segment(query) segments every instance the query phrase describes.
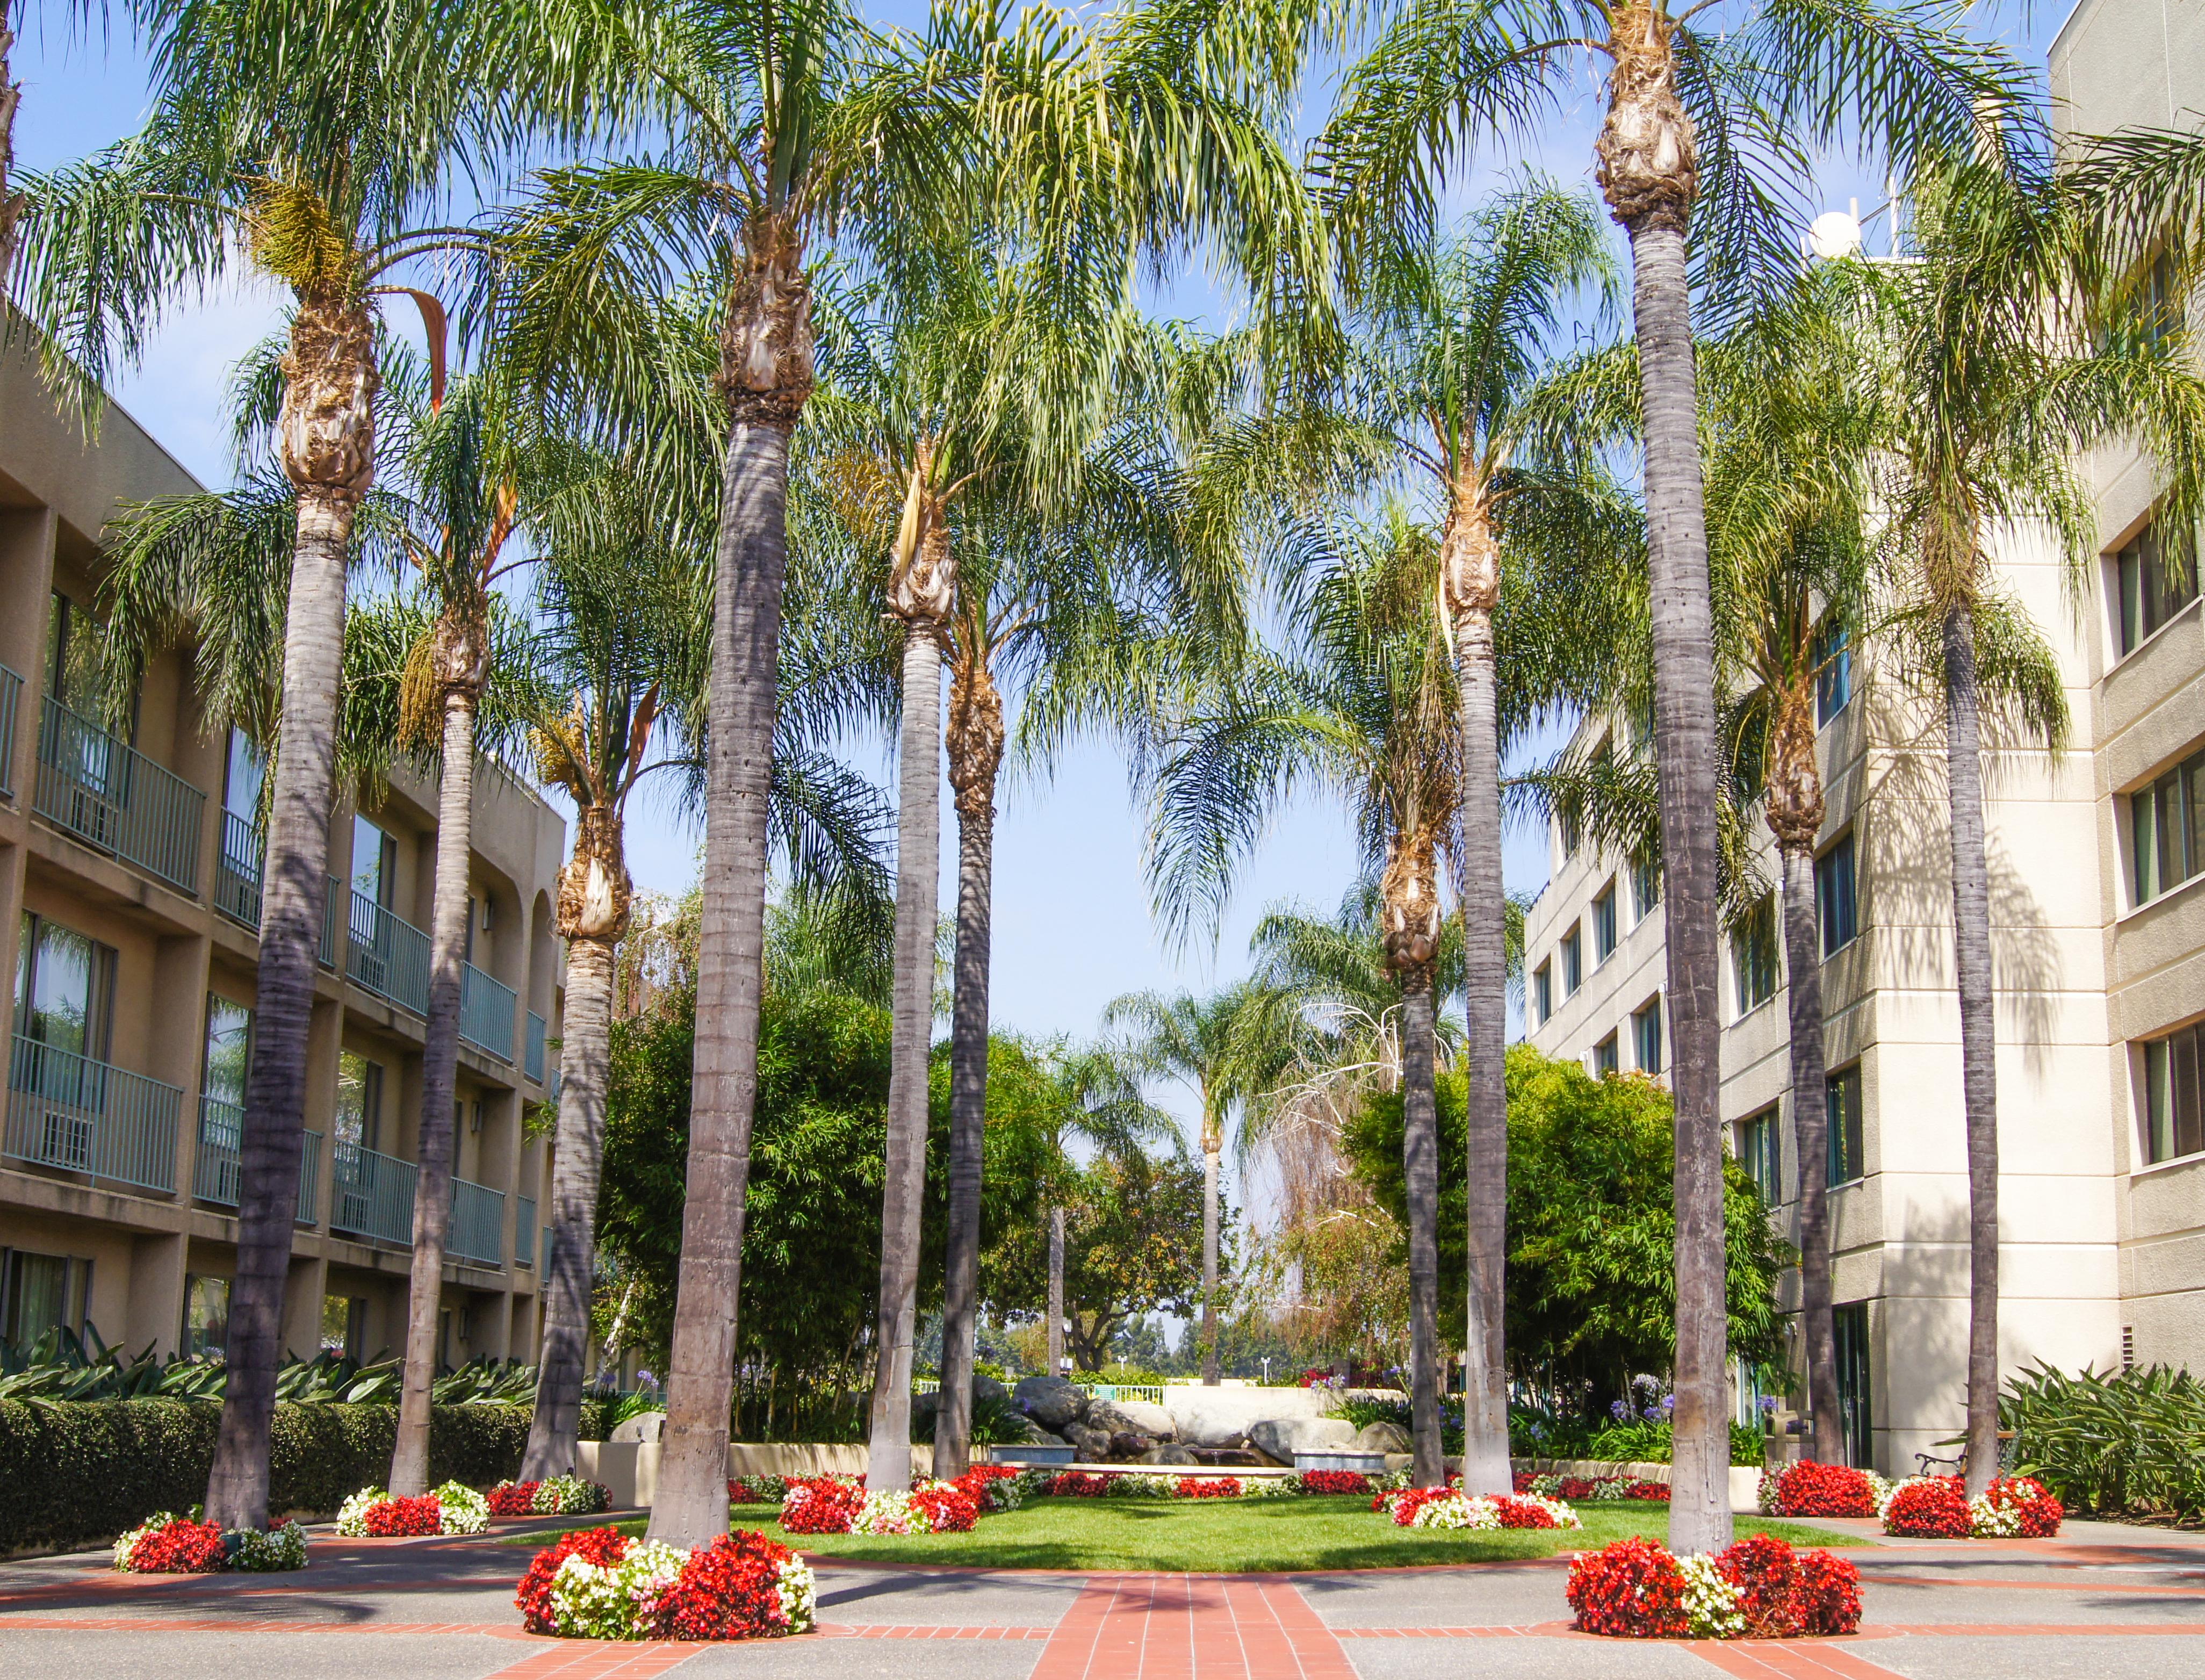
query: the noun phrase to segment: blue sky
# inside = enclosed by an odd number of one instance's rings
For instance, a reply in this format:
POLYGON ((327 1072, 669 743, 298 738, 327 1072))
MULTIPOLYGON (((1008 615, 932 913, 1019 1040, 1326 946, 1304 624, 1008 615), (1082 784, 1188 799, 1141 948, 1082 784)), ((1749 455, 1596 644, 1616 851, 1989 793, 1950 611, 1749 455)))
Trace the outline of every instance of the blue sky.
MULTIPOLYGON (((993 998, 999 1024, 1035 1035, 1092 1033, 1108 1000, 1129 989, 1206 988, 1241 971, 1248 931, 1265 906, 1284 899, 1329 907, 1350 883, 1357 864, 1352 835, 1334 810, 1307 801, 1282 814, 1248 870, 1215 946, 1169 949, 1151 924, 1142 875, 1139 822, 1128 804, 1123 766, 1108 750, 1085 745, 1067 753, 1050 775, 1007 778, 997 833, 993 998)), ((150 345, 140 365, 116 382, 116 398, 190 470, 211 484, 230 478, 221 401, 231 364, 280 319, 275 289, 242 282, 175 312, 150 345)), ((62 27, 32 21, 14 57, 23 94, 15 134, 19 163, 36 169, 81 155, 134 130, 146 104, 144 62, 122 35, 69 41, 62 27)), ((646 801, 630 820, 631 862, 640 886, 676 892, 693 880, 698 834, 677 810, 646 801)), ((1566 184, 1587 184, 1600 91, 1590 71, 1536 145, 1500 161, 1504 168, 1543 167, 1566 184)), ((1978 27, 2040 57, 2066 9, 1978 7, 1978 27)), ((1230 306, 1198 271, 1186 276, 1156 300, 1160 311, 1221 327, 1230 306)), ((1511 890, 1535 892, 1547 877, 1544 834, 1511 834, 1506 858, 1511 890)), ((1882 196, 1859 169, 1833 159, 1822 202, 1839 207, 1857 194, 1865 211, 1882 196)), ((853 755, 859 769, 889 784, 889 753, 867 746, 853 755)), ((1473 168, 1455 186, 1464 203, 1492 182, 1490 170, 1473 168)), ((920 8, 906 3, 876 7, 883 22, 912 22, 920 8)), ((954 899, 954 868, 944 868, 943 908, 954 899)), ((945 864, 954 858, 954 825, 944 835, 945 864)), ((1322 119, 1316 89, 1308 127, 1322 119)))

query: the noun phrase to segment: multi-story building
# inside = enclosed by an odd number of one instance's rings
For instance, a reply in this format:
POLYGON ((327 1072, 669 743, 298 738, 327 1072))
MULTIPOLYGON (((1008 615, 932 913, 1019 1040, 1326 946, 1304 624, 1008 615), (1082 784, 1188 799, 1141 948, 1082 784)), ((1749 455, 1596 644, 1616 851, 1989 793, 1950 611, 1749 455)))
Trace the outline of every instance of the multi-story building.
MULTIPOLYGON (((0 964, 14 979, 11 1044, 0 1146, 0 1339, 27 1342, 56 1324, 94 1327, 110 1345, 189 1353, 223 1345, 235 1262, 240 1121, 255 999, 262 840, 256 817, 262 769, 242 735, 211 731, 194 698, 187 648, 151 661, 132 699, 127 734, 105 730, 97 681, 103 534, 118 505, 199 488, 126 413, 109 407, 96 442, 57 413, 26 360, 0 359, 0 964)), ((343 795, 331 825, 330 904, 311 1030, 301 1187, 282 1333, 292 1353, 336 1347, 362 1357, 402 1351, 408 1289, 436 826, 435 789, 401 771, 366 805, 343 795)), ((528 788, 487 761, 477 769, 458 1082, 457 1158, 443 1303, 444 1362, 533 1353, 554 1066, 545 1054, 559 1017, 562 967, 550 910, 565 840, 562 820, 528 788)))
MULTIPOLYGON (((2205 627, 2198 602, 2196 536, 2154 515, 2160 485, 2134 449, 2113 448, 2088 464, 2097 499, 2101 561, 2077 601, 2047 538, 2023 530, 2002 539, 1999 576, 2058 649, 2073 730, 2061 757, 1994 735, 1986 762, 1998 1046, 2002 1367, 2205 1363, 2205 627)), ((1941 736, 1919 700, 1861 660, 1831 668, 1819 696, 1819 755, 1828 806, 1816 856, 1830 1143, 1826 1161, 1799 1161, 1791 1110, 1785 960, 1773 896, 1731 935, 1722 989, 1721 1108, 1736 1150, 1793 1233, 1800 1174, 1820 1171, 1831 1188, 1834 1292, 1847 1452, 1893 1474, 1962 1428, 1968 1303, 1967 1196, 1941 736)), ((1557 832, 1549 882, 1527 917, 1527 1034, 1544 1052, 1581 1058, 1590 1070, 1664 1073, 1667 1056, 1662 918, 1652 879, 1557 832)), ((2052 50, 2052 85, 2065 134, 2194 124, 2205 99, 2205 15, 2172 0, 2083 0, 2052 50)), ((1762 832, 1762 867, 1775 881, 1774 843, 1762 832)), ((1610 750, 1645 750, 1626 726, 1610 750)))

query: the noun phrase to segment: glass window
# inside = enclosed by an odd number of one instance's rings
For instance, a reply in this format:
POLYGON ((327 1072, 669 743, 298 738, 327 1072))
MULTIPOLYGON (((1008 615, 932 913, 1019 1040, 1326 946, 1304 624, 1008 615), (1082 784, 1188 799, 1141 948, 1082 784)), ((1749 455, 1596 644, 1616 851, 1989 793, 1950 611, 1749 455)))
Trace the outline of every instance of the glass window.
POLYGON ((1596 963, 1604 960, 1614 952, 1619 939, 1615 887, 1611 883, 1593 900, 1592 911, 1596 963))
POLYGON ((1863 1302, 1838 1305, 1834 1309, 1834 1351, 1837 1371, 1841 1449, 1845 1463, 1857 1468, 1871 1464, 1873 1450, 1872 1379, 1868 1304, 1863 1302))
POLYGON ((1553 1012, 1552 977, 1550 965, 1542 963, 1533 973, 1533 1003, 1535 1024, 1542 1024, 1550 1018, 1553 1012))
POLYGON ((1828 1076, 1826 1083, 1828 1145, 1828 1184, 1834 1186, 1851 1182, 1863 1176, 1863 1083, 1860 1067, 1857 1065, 1828 1076))
POLYGON ((0 1273, 0 1339, 22 1345, 33 1344, 50 1331, 62 1327, 81 1333, 86 1323, 92 1261, 16 1250, 7 1253, 4 1273, 0 1273))
POLYGON ((2115 562, 2121 652, 2129 653, 2198 597, 2198 582, 2195 542, 2187 532, 2162 533, 2155 519, 2117 553, 2115 562))
POLYGON ((2205 1151, 2205 1025, 2192 1025, 2144 1046, 2144 1141, 2147 1161, 2152 1164, 2205 1151))
POLYGON ((105 678, 104 628, 94 617, 58 591, 52 595, 48 627, 45 678, 46 692, 56 700, 89 721, 104 727, 103 710, 105 678))
POLYGON ((1638 1070, 1649 1075, 1658 1074, 1663 1067, 1662 1047, 1663 1042, 1661 1003, 1658 996, 1633 1013, 1631 1019, 1635 1064, 1638 1070))
POLYGON ((228 1279, 203 1276, 187 1276, 182 1349, 186 1356, 223 1352, 226 1347, 230 1288, 228 1279))
POLYGON ((1851 654, 1847 632, 1842 624, 1828 626, 1815 640, 1817 725, 1826 725, 1848 703, 1851 696, 1851 654))
POLYGON ((1618 1037, 1615 1034, 1610 1034, 1596 1046, 1593 1054, 1593 1071, 1596 1076, 1605 1077, 1617 1073, 1620 1068, 1618 1037))
POLYGON ((379 826, 361 816, 354 816, 352 867, 352 884, 354 891, 374 904, 388 907, 391 902, 395 869, 395 841, 379 826))
POLYGON ((1642 920, 1660 903, 1660 874, 1658 867, 1650 861, 1636 861, 1632 866, 1632 883, 1635 919, 1642 920))
POLYGON ((1854 838, 1850 831, 1815 861, 1816 900, 1820 917, 1822 956, 1827 958, 1854 939, 1857 935, 1854 838))
POLYGON ((1738 1154, 1740 1162, 1760 1191, 1764 1204, 1773 1209, 1782 1201, 1778 1110, 1773 1107, 1738 1123, 1738 1154))
POLYGON ((15 1032, 66 1053, 95 1060, 107 1060, 112 1006, 116 952, 108 947, 34 913, 24 914, 19 953, 15 1032))
POLYGON ((206 1095, 241 1109, 244 1107, 253 1022, 253 1010, 217 994, 208 994, 205 1065, 201 1089, 206 1095))
POLYGON ((2159 777, 2154 785, 2131 796, 2136 904, 2144 904, 2205 870, 2205 752, 2200 752, 2159 777))
POLYGON ((1574 857, 1579 844, 1579 827, 1573 815, 1564 813, 1557 820, 1563 858, 1566 861, 1574 857))
POLYGON ((382 1066, 348 1051, 341 1053, 339 1086, 336 1118, 336 1134, 338 1143, 372 1150, 377 1147, 383 1071, 382 1066))
POLYGON ((364 1298, 325 1294, 323 1303, 319 1343, 322 1351, 356 1360, 362 1359, 366 1302, 364 1298))
POLYGON ((258 824, 260 799, 265 779, 265 765, 258 750, 242 730, 234 726, 230 728, 224 786, 223 810, 247 824, 258 824))
POLYGON ((1560 943, 1560 952, 1564 994, 1566 997, 1573 994, 1582 985, 1583 971, 1581 929, 1574 925, 1560 943))
POLYGON ((1778 963, 1773 893, 1756 905, 1733 930, 1731 938, 1732 960, 1739 1015, 1744 1015, 1773 998, 1778 985, 1778 963))

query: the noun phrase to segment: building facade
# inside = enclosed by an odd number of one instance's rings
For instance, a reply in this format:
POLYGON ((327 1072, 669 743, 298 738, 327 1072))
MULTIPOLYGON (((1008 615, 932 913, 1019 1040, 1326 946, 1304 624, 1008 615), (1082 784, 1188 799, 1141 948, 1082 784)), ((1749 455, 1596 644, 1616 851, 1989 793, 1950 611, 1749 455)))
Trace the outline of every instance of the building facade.
MULTIPOLYGON (((2002 1368, 2169 1363, 2205 1371, 2205 634, 2197 598, 2196 537, 2154 518, 2158 487, 2147 460, 2121 447, 2087 464, 2098 502, 2100 562, 2078 593, 2039 533, 2006 533, 1998 572, 2058 650, 2073 727, 2063 756, 1987 734, 1986 778, 1998 1044, 2002 1368)), ((1773 897, 1730 936, 1722 982, 1721 1109, 1734 1148, 1794 1237, 1800 1174, 1820 1171, 1831 1188, 1833 1266, 1846 1451, 1856 1462, 1899 1475, 1964 1422, 1968 1207, 1941 736, 1935 711, 1860 658, 1831 669, 1818 698, 1819 755, 1828 808, 1816 855, 1830 1148, 1822 1162, 1798 1159, 1789 1088, 1786 959, 1773 897)), ((1526 917, 1527 1034, 1538 1048, 1605 1071, 1665 1076, 1667 1054, 1662 917, 1649 876, 1556 832, 1548 884, 1526 917)), ((2196 124, 2205 103, 2205 12, 2175 0, 2083 0, 2052 50, 2052 85, 2065 134, 2196 124)), ((1764 876, 1777 880, 1773 840, 1758 834, 1764 876)), ((1610 750, 1645 751, 1623 727, 1610 750)))
MULTIPOLYGON (((28 1343, 52 1326, 89 1327, 130 1353, 218 1350, 224 1341, 237 1231, 238 1140, 256 988, 262 842, 256 816, 262 770, 242 736, 209 730, 193 698, 187 649, 152 661, 134 698, 128 736, 108 733, 97 683, 103 532, 118 505, 199 488, 127 414, 110 406, 95 442, 56 411, 27 360, 0 359, 0 963, 14 981, 8 1087, 0 1137, 0 1339, 28 1343)), ((330 1347, 366 1358, 402 1351, 406 1326, 436 830, 436 789, 401 773, 366 805, 343 796, 331 822, 330 903, 311 1029, 301 1187, 282 1335, 300 1357, 330 1347)), ((443 1361, 534 1354, 550 1128, 562 966, 551 911, 566 838, 561 816, 501 768, 483 763, 476 775, 453 1204, 443 1300, 443 1361)))

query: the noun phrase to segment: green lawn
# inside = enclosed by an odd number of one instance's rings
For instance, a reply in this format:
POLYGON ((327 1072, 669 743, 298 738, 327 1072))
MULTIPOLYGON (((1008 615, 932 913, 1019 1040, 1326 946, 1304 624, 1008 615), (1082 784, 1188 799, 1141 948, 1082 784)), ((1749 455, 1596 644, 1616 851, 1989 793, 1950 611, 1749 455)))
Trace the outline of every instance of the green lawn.
MULTIPOLYGON (((1590 1549, 1637 1533, 1662 1539, 1667 1525, 1665 1507, 1641 1503, 1583 1504, 1584 1530, 1473 1532, 1398 1529, 1365 1499, 1303 1497, 1259 1500, 1039 1499, 1015 1512, 984 1517, 973 1533, 920 1536, 786 1535, 764 1506, 736 1506, 734 1526, 759 1529, 799 1549, 836 1558, 1012 1569, 1124 1570, 1239 1573, 1277 1570, 1323 1570, 1546 1557, 1558 1551, 1590 1549)), ((1802 1524, 1741 1516, 1738 1535, 1769 1532, 1798 1545, 1850 1546, 1859 1541, 1802 1524)), ((539 1534, 508 1543, 543 1546, 550 1535, 539 1534)))

